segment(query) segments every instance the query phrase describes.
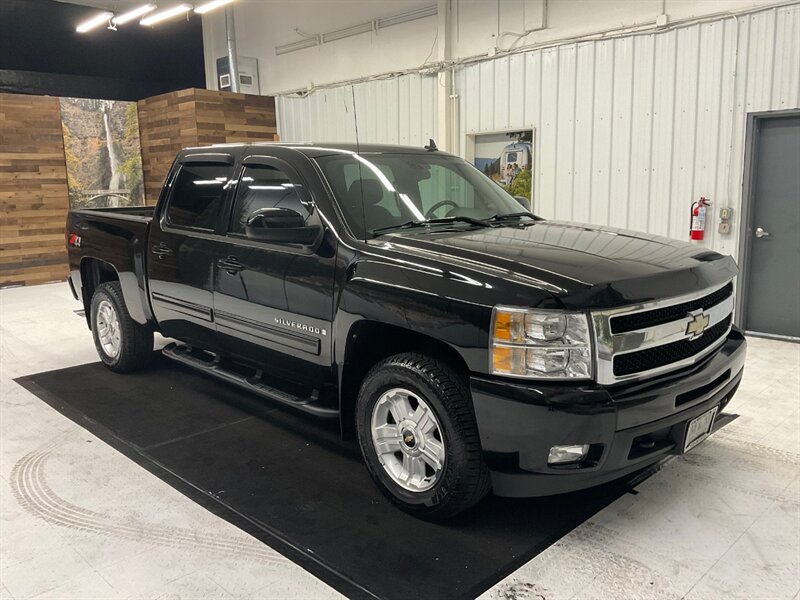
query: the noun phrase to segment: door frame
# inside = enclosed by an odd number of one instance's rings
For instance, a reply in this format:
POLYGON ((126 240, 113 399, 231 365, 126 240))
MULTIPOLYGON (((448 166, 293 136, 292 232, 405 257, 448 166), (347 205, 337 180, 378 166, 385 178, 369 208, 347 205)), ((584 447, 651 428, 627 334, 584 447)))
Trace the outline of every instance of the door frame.
MULTIPOLYGON (((747 114, 746 125, 744 164, 742 188, 741 217, 739 221, 739 273, 736 290, 737 299, 735 315, 735 324, 743 329, 747 330, 746 315, 749 289, 750 261, 752 246, 752 235, 757 167, 759 155, 758 150, 762 123, 766 120, 794 117, 800 117, 800 109, 787 109, 783 110, 752 112, 747 114)), ((757 336, 797 341, 798 338, 756 332, 757 336)), ((746 331, 750 335, 754 332, 746 331)))

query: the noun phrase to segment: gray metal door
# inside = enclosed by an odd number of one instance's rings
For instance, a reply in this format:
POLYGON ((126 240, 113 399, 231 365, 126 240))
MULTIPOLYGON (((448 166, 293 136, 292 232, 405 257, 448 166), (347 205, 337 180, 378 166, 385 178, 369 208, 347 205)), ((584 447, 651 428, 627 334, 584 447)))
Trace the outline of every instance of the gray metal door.
POLYGON ((750 254, 747 284, 745 326, 748 331, 785 336, 800 337, 800 117, 763 118, 760 124, 755 159, 755 167, 750 226, 746 234, 750 236, 750 254))

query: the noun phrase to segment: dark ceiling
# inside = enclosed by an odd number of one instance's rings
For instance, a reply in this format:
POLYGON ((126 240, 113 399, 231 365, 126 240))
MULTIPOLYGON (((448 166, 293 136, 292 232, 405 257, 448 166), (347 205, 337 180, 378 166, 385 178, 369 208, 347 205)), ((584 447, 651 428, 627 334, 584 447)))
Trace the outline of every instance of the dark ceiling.
POLYGON ((75 31, 76 25, 97 13, 98 9, 47 0, 0 0, 0 91, 129 100, 134 100, 170 91, 192 87, 205 87, 205 78, 201 19, 195 15, 166 22, 152 28, 143 27, 134 22, 119 27, 117 32, 100 27, 82 35, 75 31))

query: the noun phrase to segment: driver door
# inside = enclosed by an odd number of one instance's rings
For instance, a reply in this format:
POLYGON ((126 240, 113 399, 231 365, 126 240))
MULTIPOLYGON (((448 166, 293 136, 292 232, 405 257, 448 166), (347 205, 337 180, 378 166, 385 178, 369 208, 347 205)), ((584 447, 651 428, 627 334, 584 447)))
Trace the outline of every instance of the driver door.
POLYGON ((247 238, 244 227, 252 213, 265 208, 293 209, 304 217, 307 224, 321 223, 313 197, 299 174, 289 163, 274 156, 258 155, 245 158, 232 204, 227 230, 215 268, 214 283, 214 311, 219 343, 223 351, 257 366, 264 366, 267 374, 302 386, 310 394, 330 377, 332 338, 331 330, 335 260, 335 238, 327 231, 312 248, 298 244, 270 242, 247 238))

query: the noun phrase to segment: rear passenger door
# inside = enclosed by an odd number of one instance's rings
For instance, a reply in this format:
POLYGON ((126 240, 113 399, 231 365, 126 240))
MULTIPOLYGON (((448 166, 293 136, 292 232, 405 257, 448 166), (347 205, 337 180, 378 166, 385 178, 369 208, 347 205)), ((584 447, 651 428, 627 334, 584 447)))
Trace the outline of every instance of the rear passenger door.
POLYGON ((223 351, 265 367, 267 376, 279 378, 296 385, 295 395, 311 395, 330 379, 332 363, 332 296, 335 262, 335 238, 326 230, 316 245, 285 244, 249 239, 244 232, 247 220, 257 210, 267 208, 288 208, 300 213, 308 224, 323 224, 311 191, 297 170, 289 162, 270 155, 255 155, 244 159, 231 210, 225 245, 215 266, 214 310, 219 338, 223 351))
POLYGON ((172 173, 165 189, 166 198, 159 213, 153 221, 148 242, 148 278, 154 315, 163 334, 200 347, 212 349, 216 346, 216 333, 213 321, 213 286, 214 264, 220 252, 223 207, 232 185, 233 171, 233 156, 226 154, 202 153, 183 157, 176 171, 172 173))

